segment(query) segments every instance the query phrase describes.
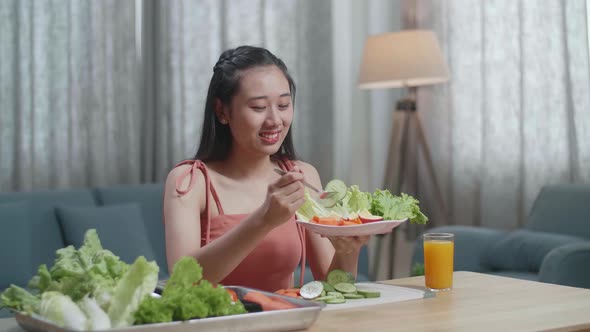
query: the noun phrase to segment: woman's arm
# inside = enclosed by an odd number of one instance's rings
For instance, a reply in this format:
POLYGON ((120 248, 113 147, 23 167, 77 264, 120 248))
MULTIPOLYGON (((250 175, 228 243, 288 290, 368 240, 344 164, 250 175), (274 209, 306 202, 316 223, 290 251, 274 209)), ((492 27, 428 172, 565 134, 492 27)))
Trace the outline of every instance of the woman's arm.
MULTIPOLYGON (((352 273, 356 278, 357 272, 358 260, 361 247, 368 241, 368 237, 337 237, 329 239, 312 232, 306 231, 307 258, 315 280, 324 280, 328 272, 334 269, 341 269, 352 273)), ((316 169, 312 166, 303 162, 298 162, 297 165, 304 173, 306 181, 319 188, 322 188, 320 177, 316 169)))
MULTIPOLYGON (((180 166, 170 172, 165 185, 164 206, 164 213, 168 269, 171 273, 175 262, 184 256, 194 256, 203 268, 203 277, 212 283, 216 284, 234 270, 245 257, 253 250, 269 231, 289 219, 294 213, 303 200, 303 187, 301 183, 302 175, 291 173, 281 177, 278 181, 270 186, 265 203, 247 218, 225 234, 201 248, 201 239, 200 214, 205 208, 205 180, 201 172, 196 172, 197 180, 193 188, 183 196, 178 195, 176 191, 176 179, 187 169, 180 166)), ((191 180, 188 176, 181 184, 181 188, 186 188, 191 180)))

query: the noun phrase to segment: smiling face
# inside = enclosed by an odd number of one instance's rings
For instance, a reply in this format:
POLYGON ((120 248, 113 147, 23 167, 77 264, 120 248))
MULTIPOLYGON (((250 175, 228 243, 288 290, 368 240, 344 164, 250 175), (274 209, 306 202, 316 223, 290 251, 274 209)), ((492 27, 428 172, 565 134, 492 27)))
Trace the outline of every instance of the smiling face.
POLYGON ((282 71, 274 65, 269 66, 257 67, 245 70, 240 73, 240 81, 238 90, 232 99, 230 105, 217 107, 217 116, 222 123, 228 123, 231 130, 233 141, 232 147, 246 152, 261 155, 273 155, 278 151, 290 128, 293 117, 293 108, 289 85, 288 81, 282 71))

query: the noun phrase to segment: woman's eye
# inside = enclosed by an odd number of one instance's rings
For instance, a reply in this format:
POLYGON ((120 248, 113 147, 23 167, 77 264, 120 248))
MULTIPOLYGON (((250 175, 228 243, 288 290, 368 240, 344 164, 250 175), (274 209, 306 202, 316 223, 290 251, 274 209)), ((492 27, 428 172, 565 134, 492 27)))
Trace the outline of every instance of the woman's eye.
POLYGON ((251 106, 251 108, 257 111, 261 111, 266 109, 266 107, 264 106, 251 106))
POLYGON ((286 109, 291 105, 289 104, 281 104, 283 105, 279 105, 279 109, 285 110, 286 109))

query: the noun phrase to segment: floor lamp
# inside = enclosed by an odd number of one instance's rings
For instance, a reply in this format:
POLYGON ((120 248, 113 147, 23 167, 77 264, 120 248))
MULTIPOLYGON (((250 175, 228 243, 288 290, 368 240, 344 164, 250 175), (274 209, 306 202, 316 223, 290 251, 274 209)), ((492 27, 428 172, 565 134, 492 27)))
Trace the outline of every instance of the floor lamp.
MULTIPOLYGON (((421 117, 416 104, 417 87, 441 83, 448 81, 449 72, 443 57, 438 42, 434 33, 428 30, 402 30, 404 31, 369 36, 365 44, 363 59, 360 70, 359 87, 363 89, 406 88, 408 94, 397 102, 394 113, 383 188, 398 194, 416 178, 418 146, 422 150, 428 171, 434 187, 436 200, 444 215, 447 216, 447 210, 434 169, 429 146, 421 117)), ((376 275, 378 265, 376 264, 384 242, 384 236, 377 236, 377 249, 374 256, 374 267, 373 276, 376 275)), ((389 277, 393 277, 394 260, 391 256, 389 273, 389 277)), ((390 253, 395 247, 395 237, 392 233, 390 240, 390 253)))

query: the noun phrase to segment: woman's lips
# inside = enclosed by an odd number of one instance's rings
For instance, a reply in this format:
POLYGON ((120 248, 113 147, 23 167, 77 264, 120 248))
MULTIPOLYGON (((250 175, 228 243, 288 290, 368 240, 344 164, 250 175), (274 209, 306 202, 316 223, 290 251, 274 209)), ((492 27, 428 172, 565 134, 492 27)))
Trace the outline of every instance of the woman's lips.
POLYGON ((263 142, 270 145, 274 144, 278 142, 280 137, 280 131, 271 131, 267 132, 263 132, 259 133, 259 136, 263 142))

